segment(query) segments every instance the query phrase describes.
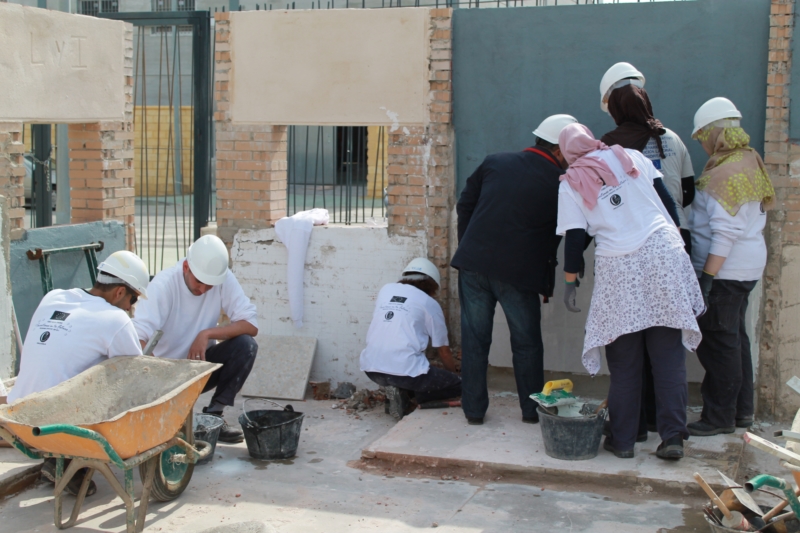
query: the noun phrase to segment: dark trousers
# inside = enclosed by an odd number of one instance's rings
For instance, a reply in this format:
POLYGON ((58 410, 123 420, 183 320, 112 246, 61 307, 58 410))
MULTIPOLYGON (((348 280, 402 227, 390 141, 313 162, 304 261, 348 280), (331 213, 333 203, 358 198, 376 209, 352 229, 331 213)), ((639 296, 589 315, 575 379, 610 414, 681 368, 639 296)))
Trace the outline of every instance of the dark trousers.
POLYGON ((701 388, 703 407, 701 419, 717 427, 733 427, 736 419, 754 416, 753 375, 750 342, 744 326, 749 294, 758 282, 751 281, 714 280, 709 297, 709 310, 697 320, 704 338, 697 349, 698 357, 706 372, 701 388))
POLYGON ((217 402, 229 406, 233 406, 236 394, 240 391, 251 371, 258 351, 258 346, 254 338, 248 335, 241 335, 217 344, 206 351, 205 356, 207 362, 222 364, 221 368, 213 372, 204 388, 203 393, 216 388, 211 403, 217 402))
POLYGON ((462 376, 463 384, 462 405, 466 418, 483 418, 489 406, 487 382, 488 359, 492 338, 493 320, 496 304, 500 303, 507 318, 510 334, 512 358, 521 410, 524 417, 536 417, 536 402, 529 397, 531 393, 540 392, 544 387, 543 346, 541 330, 541 304, 537 292, 520 290, 513 285, 492 279, 485 275, 461 269, 459 273, 459 293, 461 310, 462 360, 462 376))
POLYGON ((645 345, 642 384, 642 402, 640 412, 639 433, 644 434, 649 426, 657 425, 657 415, 653 374, 652 367, 649 356, 645 345))
POLYGON ((461 396, 462 392, 461 378, 453 372, 431 366, 426 374, 412 377, 408 376, 399 376, 376 372, 366 372, 367 376, 374 382, 381 386, 394 386, 411 393, 418 403, 449 399, 461 396))
POLYGON ((687 438, 686 421, 686 408, 688 393, 686 378, 685 353, 680 330, 666 327, 653 327, 621 336, 606 347, 606 356, 610 373, 609 407, 612 442, 615 448, 622 450, 633 450, 639 426, 642 394, 641 389, 646 346, 650 356, 657 409, 657 426, 660 437, 665 440, 677 435, 687 438))

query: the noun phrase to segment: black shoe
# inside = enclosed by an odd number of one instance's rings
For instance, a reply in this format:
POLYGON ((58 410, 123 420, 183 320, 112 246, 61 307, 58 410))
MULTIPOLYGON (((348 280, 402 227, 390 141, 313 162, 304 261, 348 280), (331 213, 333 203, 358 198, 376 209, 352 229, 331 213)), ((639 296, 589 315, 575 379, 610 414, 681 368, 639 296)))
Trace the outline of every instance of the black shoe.
MULTIPOLYGON (((610 421, 605 421, 603 428, 603 435, 606 437, 611 437, 610 421)), ((636 441, 638 443, 646 442, 648 440, 648 436, 647 432, 637 434, 636 441)))
POLYGON ((539 417, 537 413, 535 413, 534 416, 523 416, 521 420, 525 423, 534 424, 539 423, 539 417))
MULTIPOLYGON (((76 472, 75 474, 66 486, 66 492, 73 496, 78 496, 80 489, 85 477, 88 474, 89 468, 83 468, 76 472)), ((92 480, 90 480, 86 495, 88 497, 95 494, 97 490, 96 483, 92 480)))
POLYGON ((730 434, 735 432, 735 427, 717 427, 703 420, 699 420, 686 425, 690 435, 695 436, 711 436, 719 434, 730 434))
POLYGON ((410 405, 410 400, 407 393, 398 387, 392 386, 385 387, 386 397, 389 402, 389 408, 388 413, 394 418, 398 420, 402 419, 410 405))
POLYGON ((221 413, 209 412, 204 407, 203 413, 223 419, 223 424, 219 432, 218 442, 233 444, 239 443, 244 440, 243 432, 239 429, 234 428, 228 425, 221 413))
POLYGON ((747 428, 751 427, 754 423, 754 417, 750 416, 751 417, 736 418, 735 423, 736 428, 747 428))
POLYGON ((470 417, 466 417, 467 421, 469 425, 483 425, 484 421, 483 417, 478 418, 470 417))
POLYGON ((611 439, 607 437, 604 439, 603 448, 607 451, 612 453, 618 458, 625 459, 629 459, 634 457, 634 450, 616 450, 611 443, 611 439))
POLYGON ((48 458, 44 460, 44 462, 41 471, 41 475, 43 478, 51 483, 55 483, 56 479, 56 459, 52 458, 48 458))
POLYGON ((658 458, 669 460, 676 460, 684 458, 683 439, 679 434, 664 441, 658 446, 656 454, 658 458))

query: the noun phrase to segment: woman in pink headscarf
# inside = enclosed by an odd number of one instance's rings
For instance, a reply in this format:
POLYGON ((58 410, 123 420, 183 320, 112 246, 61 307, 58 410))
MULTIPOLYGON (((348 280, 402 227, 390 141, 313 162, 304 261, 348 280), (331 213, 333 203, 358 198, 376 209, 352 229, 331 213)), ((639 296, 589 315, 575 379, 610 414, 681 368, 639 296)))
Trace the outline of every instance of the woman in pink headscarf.
POLYGON ((565 236, 565 304, 570 311, 580 312, 575 305, 576 283, 586 232, 595 238, 595 283, 587 321, 582 363, 593 376, 600 370, 600 348, 604 346, 611 377, 609 394, 610 434, 604 441, 604 448, 621 458, 632 458, 639 425, 642 372, 645 344, 649 352, 655 381, 658 432, 662 440, 656 454, 663 459, 680 459, 683 455, 683 439, 687 437, 686 420, 687 390, 684 347, 694 351, 702 338, 695 318, 704 311, 702 294, 679 232, 665 206, 670 203, 660 173, 640 152, 616 145, 609 147, 594 138, 591 131, 581 124, 573 124, 562 129, 558 144, 570 167, 560 183, 557 233, 565 236))

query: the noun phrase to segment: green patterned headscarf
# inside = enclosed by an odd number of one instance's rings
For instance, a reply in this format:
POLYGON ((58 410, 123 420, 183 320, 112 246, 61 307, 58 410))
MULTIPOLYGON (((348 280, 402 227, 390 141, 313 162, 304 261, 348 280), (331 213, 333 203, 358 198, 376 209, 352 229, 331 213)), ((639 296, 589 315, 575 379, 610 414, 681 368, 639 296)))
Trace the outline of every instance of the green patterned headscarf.
POLYGON ((697 190, 704 191, 713 197, 730 215, 735 216, 743 204, 750 202, 761 202, 764 209, 769 209, 774 204, 775 192, 763 162, 757 152, 749 146, 750 136, 740 127, 714 127, 705 131, 701 130, 696 136, 706 150, 712 154, 696 184, 697 190))

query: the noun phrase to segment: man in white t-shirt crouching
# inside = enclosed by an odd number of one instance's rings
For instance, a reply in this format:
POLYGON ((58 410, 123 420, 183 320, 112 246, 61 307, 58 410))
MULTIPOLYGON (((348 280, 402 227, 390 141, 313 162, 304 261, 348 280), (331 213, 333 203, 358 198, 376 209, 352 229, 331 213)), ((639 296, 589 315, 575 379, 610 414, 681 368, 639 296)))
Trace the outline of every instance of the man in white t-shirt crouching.
MULTIPOLYGON (((22 350, 19 375, 8 397, 9 404, 31 394, 51 388, 112 357, 143 355, 132 321, 127 313, 140 297, 145 299, 150 276, 142 260, 132 252, 119 251, 112 254, 98 266, 96 282, 91 289, 52 290, 44 296, 33 315, 22 350)), ((55 484, 56 459, 45 459, 41 476, 55 484)), ((65 487, 70 494, 77 495, 87 469, 81 469, 65 487)), ((97 492, 94 481, 90 481, 87 497, 97 492)))
POLYGON ((378 294, 372 321, 367 334, 367 345, 360 355, 360 367, 372 381, 386 388, 390 414, 397 419, 402 418, 408 408, 411 394, 418 403, 461 397, 461 379, 456 373, 455 363, 448 342, 448 334, 441 306, 432 298, 439 289, 440 275, 435 265, 425 258, 416 258, 405 268, 399 281, 385 285, 378 294), (437 350, 446 370, 430 366, 424 353, 430 341, 437 350))
MULTIPOLYGON (((254 338, 258 332, 257 314, 255 308, 228 267, 228 250, 217 236, 207 235, 197 240, 188 250, 186 258, 179 261, 176 265, 157 274, 151 282, 147 301, 139 304, 133 322, 143 347, 157 330, 163 330, 163 335, 153 351, 153 356, 174 359, 204 360, 223 365, 213 372, 203 392, 215 389, 211 404, 202 411, 222 418, 224 406, 232 406, 236 395, 242 388, 253 366, 258 347, 254 338), (230 320, 230 325, 218 326, 221 310, 230 320)), ((219 438, 219 442, 236 443, 244 440, 242 432, 223 423, 219 438)))

